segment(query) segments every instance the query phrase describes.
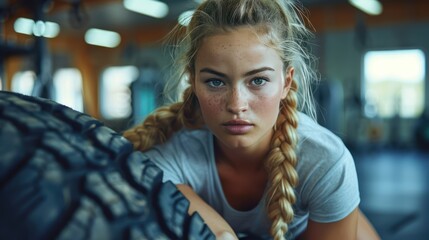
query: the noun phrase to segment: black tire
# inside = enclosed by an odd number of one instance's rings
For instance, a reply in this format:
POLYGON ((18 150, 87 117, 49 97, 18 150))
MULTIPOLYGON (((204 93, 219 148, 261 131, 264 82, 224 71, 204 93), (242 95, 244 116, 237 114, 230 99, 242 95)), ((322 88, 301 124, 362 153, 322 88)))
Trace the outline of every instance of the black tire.
POLYGON ((15 93, 0 91, 0 239, 186 239, 215 239, 198 214, 190 216, 186 213, 190 204, 171 182, 162 183, 162 171, 140 153, 132 150, 132 145, 120 135, 93 118, 52 101, 40 98, 26 96, 15 93))

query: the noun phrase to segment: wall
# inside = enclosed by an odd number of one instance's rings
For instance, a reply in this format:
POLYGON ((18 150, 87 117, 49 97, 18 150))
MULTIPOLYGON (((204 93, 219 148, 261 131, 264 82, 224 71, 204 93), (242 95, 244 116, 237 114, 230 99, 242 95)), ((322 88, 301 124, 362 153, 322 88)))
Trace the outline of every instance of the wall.
MULTIPOLYGON (((391 144, 394 136, 399 136, 399 144, 402 146, 410 146, 413 142, 413 129, 415 124, 415 120, 402 120, 399 122, 400 130, 396 133, 392 128, 394 123, 390 120, 372 120, 363 118, 360 113, 359 104, 359 99, 361 88, 361 82, 362 58, 366 51, 371 50, 393 49, 400 48, 418 48, 424 51, 426 58, 426 103, 428 103, 429 89, 429 76, 428 72, 429 66, 428 56, 429 50, 429 22, 410 22, 398 25, 380 26, 376 27, 364 28, 362 24, 354 29, 345 30, 329 31, 318 35, 318 41, 320 45, 320 71, 324 80, 331 81, 337 81, 342 84, 344 92, 344 108, 340 110, 339 118, 342 119, 338 134, 347 142, 354 144, 358 144, 365 141, 375 140, 374 144, 380 144, 382 145, 391 144)), ((426 112, 429 110, 429 106, 426 104, 426 112)))

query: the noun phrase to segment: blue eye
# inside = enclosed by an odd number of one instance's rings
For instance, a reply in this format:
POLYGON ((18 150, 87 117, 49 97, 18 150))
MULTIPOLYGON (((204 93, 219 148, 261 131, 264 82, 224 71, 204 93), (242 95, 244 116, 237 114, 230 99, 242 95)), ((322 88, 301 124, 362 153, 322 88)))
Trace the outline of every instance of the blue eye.
POLYGON ((207 80, 206 82, 210 87, 217 88, 222 86, 225 85, 221 80, 213 79, 209 79, 211 80, 207 80))
POLYGON ((251 80, 251 84, 257 86, 262 86, 266 84, 267 80, 263 78, 255 78, 251 80))

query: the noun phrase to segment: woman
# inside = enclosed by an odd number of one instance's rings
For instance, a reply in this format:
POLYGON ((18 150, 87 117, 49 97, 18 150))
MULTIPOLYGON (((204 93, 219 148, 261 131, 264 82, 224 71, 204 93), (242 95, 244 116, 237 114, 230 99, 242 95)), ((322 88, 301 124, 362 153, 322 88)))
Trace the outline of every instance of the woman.
MULTIPOLYGON (((307 37, 311 35, 299 17, 299 11, 291 1, 271 0, 206 0, 199 6, 181 39, 177 41, 178 53, 176 57, 179 75, 170 90, 180 86, 179 79, 187 79, 188 86, 183 92, 183 100, 157 110, 140 125, 125 132, 124 136, 164 171, 164 181, 171 180, 190 201, 190 212, 198 211, 216 236, 256 236, 261 238, 288 239, 355 239, 357 230, 364 224, 358 224, 359 214, 358 205, 360 201, 356 173, 352 157, 340 140, 298 109, 314 115, 309 86, 315 75, 310 65, 312 58, 303 46, 307 37)), ((182 29, 176 29, 180 36, 182 29)))

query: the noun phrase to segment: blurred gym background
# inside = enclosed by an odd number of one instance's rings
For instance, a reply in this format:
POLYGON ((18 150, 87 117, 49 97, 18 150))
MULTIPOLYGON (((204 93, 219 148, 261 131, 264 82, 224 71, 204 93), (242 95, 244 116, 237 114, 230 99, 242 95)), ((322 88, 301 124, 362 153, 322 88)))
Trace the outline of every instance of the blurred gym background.
MULTIPOLYGON (((428 64, 427 57, 429 50, 429 1, 423 0, 301 0, 316 35, 311 49, 319 60, 318 68, 322 82, 313 88, 318 106, 318 121, 343 139, 354 155, 360 183, 361 207, 384 239, 429 239, 429 145, 428 64)), ((163 38, 178 23, 186 25, 189 14, 199 3, 195 0, 0 0, 0 90, 13 91, 29 95, 46 97, 91 115, 117 131, 121 131, 139 122, 156 107, 163 104, 162 90, 171 61, 163 46, 163 38)))

